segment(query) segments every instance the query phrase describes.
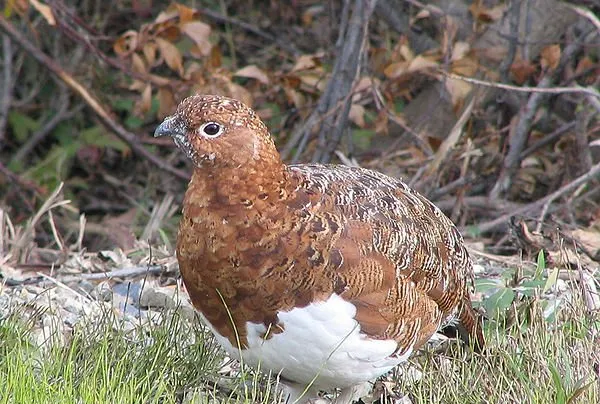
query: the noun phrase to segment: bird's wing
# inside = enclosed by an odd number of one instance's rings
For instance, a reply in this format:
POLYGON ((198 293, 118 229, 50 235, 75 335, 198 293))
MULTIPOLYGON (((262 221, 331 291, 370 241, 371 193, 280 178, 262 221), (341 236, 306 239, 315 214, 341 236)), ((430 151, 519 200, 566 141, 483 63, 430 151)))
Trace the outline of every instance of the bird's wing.
MULTIPOLYGON (((296 180, 295 197, 289 202, 292 209, 302 215, 300 232, 304 236, 316 267, 323 268, 335 291, 357 307, 356 320, 360 323, 362 331, 371 337, 384 339, 392 338, 399 342, 399 354, 423 344, 446 322, 464 318, 468 323, 473 316, 468 290, 472 273, 472 264, 459 233, 450 220, 430 202, 401 181, 370 170, 343 166, 300 165, 289 168, 296 180)), ((476 324, 466 324, 467 332, 477 333, 476 324)))

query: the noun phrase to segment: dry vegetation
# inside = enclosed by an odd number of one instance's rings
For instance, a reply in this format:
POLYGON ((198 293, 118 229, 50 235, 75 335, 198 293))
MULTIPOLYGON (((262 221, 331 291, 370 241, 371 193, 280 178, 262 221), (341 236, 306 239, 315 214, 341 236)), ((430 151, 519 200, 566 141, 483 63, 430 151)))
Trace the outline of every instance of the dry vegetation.
POLYGON ((449 342, 418 355, 405 373, 388 375, 363 402, 382 398, 418 402, 560 402, 600 403, 600 269, 600 7, 597 2, 517 1, 416 1, 412 0, 280 1, 205 0, 184 4, 142 0, 124 2, 7 0, 0 5, 0 387, 0 403, 53 402, 149 402, 278 401, 267 381, 225 360, 196 322, 180 291, 172 249, 182 196, 190 168, 168 139, 152 139, 153 128, 184 97, 195 92, 226 94, 251 104, 269 126, 286 161, 318 161, 360 165, 403 178, 443 209, 462 229, 478 264, 476 304, 487 315, 486 330, 492 346, 484 355, 472 355, 449 342))

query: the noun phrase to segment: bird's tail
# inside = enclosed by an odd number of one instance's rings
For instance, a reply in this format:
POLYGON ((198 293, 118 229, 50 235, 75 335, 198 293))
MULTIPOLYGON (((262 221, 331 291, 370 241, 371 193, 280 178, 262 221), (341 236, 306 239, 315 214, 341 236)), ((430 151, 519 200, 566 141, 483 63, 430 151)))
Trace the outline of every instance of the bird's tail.
POLYGON ((476 352, 481 352, 484 348, 485 342, 482 325, 482 316, 473 309, 469 298, 465 298, 460 305, 459 310, 459 322, 457 326, 458 335, 466 344, 471 345, 476 352))

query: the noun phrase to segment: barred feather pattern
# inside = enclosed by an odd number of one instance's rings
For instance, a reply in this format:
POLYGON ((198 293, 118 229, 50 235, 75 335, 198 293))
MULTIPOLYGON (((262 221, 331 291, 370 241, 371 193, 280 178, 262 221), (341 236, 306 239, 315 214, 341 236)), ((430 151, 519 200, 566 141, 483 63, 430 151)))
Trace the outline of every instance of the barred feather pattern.
POLYGON ((252 110, 237 101, 217 96, 193 96, 183 101, 176 112, 157 129, 156 135, 169 134, 196 165, 185 198, 177 245, 177 252, 181 273, 192 302, 217 334, 243 350, 248 347, 247 324, 265 324, 264 341, 286 330, 277 314, 328 300, 334 294, 357 307, 355 318, 365 339, 396 341, 397 347, 392 356, 403 357, 424 344, 435 332, 448 323, 459 323, 478 346, 483 345, 480 322, 470 303, 470 290, 472 286, 472 264, 458 230, 438 208, 403 182, 375 171, 339 165, 300 164, 287 166, 282 162, 265 125, 252 110), (218 138, 199 133, 207 122, 219 124, 224 130, 218 138))

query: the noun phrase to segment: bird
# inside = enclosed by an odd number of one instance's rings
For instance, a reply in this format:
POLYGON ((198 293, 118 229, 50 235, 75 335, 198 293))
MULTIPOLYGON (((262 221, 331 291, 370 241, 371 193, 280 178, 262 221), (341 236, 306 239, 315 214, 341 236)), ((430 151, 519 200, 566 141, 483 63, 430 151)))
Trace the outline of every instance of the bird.
POLYGON ((402 181, 372 170, 335 164, 284 164, 268 129, 256 112, 240 101, 223 96, 197 94, 183 99, 173 114, 165 118, 156 129, 153 136, 170 136, 178 148, 192 161, 193 171, 185 194, 176 245, 176 254, 183 282, 199 316, 228 354, 245 364, 277 375, 287 391, 287 403, 313 403, 321 392, 338 392, 335 403, 352 403, 358 387, 386 373, 404 361, 442 329, 454 325, 476 350, 484 345, 481 319, 470 303, 473 284, 472 262, 457 227, 432 203, 402 181))

